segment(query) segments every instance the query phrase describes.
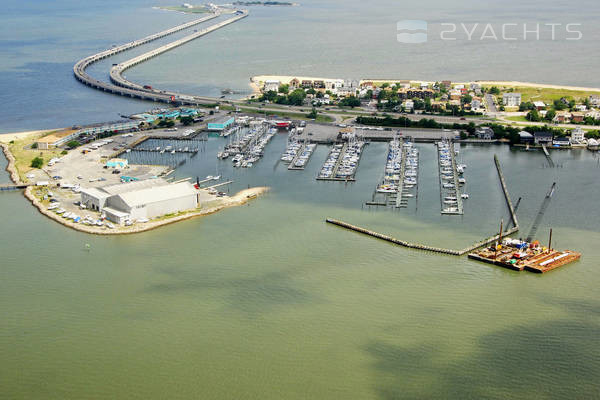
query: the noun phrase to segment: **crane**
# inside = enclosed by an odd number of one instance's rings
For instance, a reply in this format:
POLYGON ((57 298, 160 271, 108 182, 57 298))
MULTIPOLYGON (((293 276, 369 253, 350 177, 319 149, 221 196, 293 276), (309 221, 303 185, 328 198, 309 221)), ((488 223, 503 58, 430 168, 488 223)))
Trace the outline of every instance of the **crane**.
POLYGON ((527 242, 531 242, 537 231, 538 227, 541 222, 544 215, 556 188, 556 182, 554 182, 545 197, 537 214, 533 223, 530 231, 526 239, 527 242))

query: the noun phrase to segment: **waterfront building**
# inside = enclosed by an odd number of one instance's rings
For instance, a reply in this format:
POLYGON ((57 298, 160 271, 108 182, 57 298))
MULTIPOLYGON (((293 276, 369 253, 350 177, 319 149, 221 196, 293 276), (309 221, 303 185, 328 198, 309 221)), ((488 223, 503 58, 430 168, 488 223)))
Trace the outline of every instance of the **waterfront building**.
POLYGON ((520 139, 520 143, 524 143, 525 144, 534 142, 534 136, 530 133, 526 131, 520 131, 519 134, 520 139))
POLYGON ((520 106, 522 97, 520 93, 504 93, 503 96, 503 105, 505 106, 512 107, 516 107, 520 106))
POLYGON ((537 101, 533 102, 534 107, 539 111, 544 110, 546 108, 546 104, 542 101, 537 101))
POLYGON ((233 117, 224 117, 212 122, 208 122, 207 129, 211 131, 222 131, 230 126, 235 123, 235 118, 233 117))
POLYGON ((563 137, 555 137, 552 142, 553 146, 556 147, 570 147, 571 143, 570 138, 565 136, 563 137))
POLYGON ((590 103, 592 106, 596 106, 596 107, 600 106, 600 95, 590 95, 589 98, 590 103))
POLYGON ((108 219, 116 223, 121 224, 128 220, 135 220, 145 218, 152 218, 167 214, 196 208, 198 204, 198 191, 188 182, 182 182, 174 184, 170 184, 163 179, 158 178, 106 186, 97 188, 85 188, 81 190, 81 202, 89 209, 101 212, 108 219))
POLYGON ((576 127, 575 129, 571 131, 571 142, 574 143, 580 144, 581 143, 585 140, 585 131, 580 127, 576 127))
POLYGON ((280 84, 281 83, 277 80, 266 80, 264 84, 263 90, 264 92, 273 91, 277 92, 279 88, 280 84))
POLYGON ((491 140, 495 138, 495 134, 492 128, 488 127, 481 127, 476 129, 475 134, 479 139, 487 140, 491 140))
POLYGON ((550 132, 544 131, 534 132, 534 140, 535 144, 539 145, 544 144, 551 144, 553 140, 553 134, 550 132))

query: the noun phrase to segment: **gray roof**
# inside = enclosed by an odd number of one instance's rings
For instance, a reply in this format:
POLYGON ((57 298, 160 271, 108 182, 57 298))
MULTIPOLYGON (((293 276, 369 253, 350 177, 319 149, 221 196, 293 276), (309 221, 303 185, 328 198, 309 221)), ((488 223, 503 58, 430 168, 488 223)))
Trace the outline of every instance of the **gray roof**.
POLYGON ((111 195, 110 194, 98 188, 92 187, 90 188, 82 188, 81 190, 81 194, 85 194, 91 197, 98 198, 98 199, 107 198, 111 195))
POLYGON ((163 186, 158 186, 122 193, 118 195, 125 204, 132 208, 138 206, 143 206, 152 203, 175 199, 184 197, 197 195, 196 189, 188 182, 180 182, 180 183, 163 186))
POLYGON ((118 184, 110 185, 99 188, 101 190, 111 195, 120 194, 152 187, 163 186, 168 185, 168 182, 161 178, 157 178, 155 179, 149 179, 118 184))

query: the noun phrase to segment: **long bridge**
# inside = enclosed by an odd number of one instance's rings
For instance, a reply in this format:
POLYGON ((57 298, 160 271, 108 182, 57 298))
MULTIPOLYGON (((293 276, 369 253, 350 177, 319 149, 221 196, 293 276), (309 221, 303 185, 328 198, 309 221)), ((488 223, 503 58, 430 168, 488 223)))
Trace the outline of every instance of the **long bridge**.
POLYGON ((92 77, 86 72, 86 68, 97 62, 122 52, 156 40, 215 18, 222 14, 217 13, 179 25, 161 32, 109 49, 82 59, 74 65, 73 70, 76 79, 93 88, 120 95, 146 100, 168 103, 175 103, 194 105, 201 105, 207 102, 213 103, 218 100, 212 97, 190 96, 174 92, 161 91, 154 89, 148 89, 123 79, 121 74, 124 70, 181 45, 248 16, 248 10, 235 11, 235 17, 226 20, 146 53, 118 65, 111 69, 110 75, 112 83, 104 82, 92 77))

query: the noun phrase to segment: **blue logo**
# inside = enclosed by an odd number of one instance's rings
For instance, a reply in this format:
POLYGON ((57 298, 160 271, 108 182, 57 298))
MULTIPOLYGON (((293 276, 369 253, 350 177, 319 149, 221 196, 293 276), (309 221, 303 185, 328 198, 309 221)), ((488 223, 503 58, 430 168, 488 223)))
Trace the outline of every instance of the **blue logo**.
POLYGON ((401 43, 422 43, 427 42, 428 38, 427 33, 428 25, 426 21, 420 20, 405 20, 397 22, 397 31, 399 32, 397 35, 397 41, 401 43))

